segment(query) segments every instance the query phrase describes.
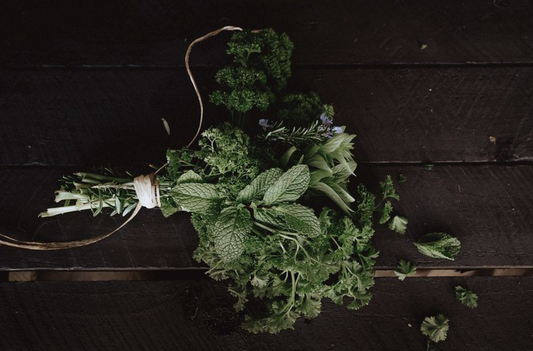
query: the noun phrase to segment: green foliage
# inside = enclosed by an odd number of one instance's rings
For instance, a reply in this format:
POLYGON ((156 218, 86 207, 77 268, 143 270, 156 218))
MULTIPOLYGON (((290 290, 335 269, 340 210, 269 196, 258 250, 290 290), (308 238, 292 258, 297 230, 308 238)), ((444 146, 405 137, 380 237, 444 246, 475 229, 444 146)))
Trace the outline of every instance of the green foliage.
POLYGON ((210 97, 211 102, 217 105, 223 105, 232 112, 234 125, 243 126, 244 122, 243 115, 254 108, 264 112, 275 100, 276 93, 286 88, 287 80, 291 75, 290 61, 293 49, 293 45, 286 34, 279 34, 271 29, 265 29, 258 32, 245 31, 239 32, 234 32, 228 46, 227 54, 233 57, 233 64, 218 71, 215 77, 220 86, 210 97))
POLYGON ((458 254, 461 248, 461 244, 458 239, 448 234, 444 233, 430 233, 421 237, 418 241, 414 243, 420 253, 433 258, 441 258, 454 261, 454 256, 458 254))
POLYGON ((357 165, 353 158, 351 151, 353 147, 352 139, 356 136, 343 133, 339 133, 330 138, 323 139, 321 142, 314 141, 304 146, 298 145, 293 145, 282 155, 281 159, 282 165, 299 164, 303 164, 308 166, 310 170, 310 179, 309 188, 318 194, 327 196, 344 211, 349 214, 353 212, 349 205, 356 200, 349 193, 347 189, 348 178, 353 175, 357 165))
POLYGON ((384 224, 388 222, 390 220, 390 216, 393 210, 392 204, 391 201, 386 201, 381 211, 381 216, 379 222, 380 224, 384 224))
POLYGON ((394 199, 399 200, 399 196, 396 193, 392 179, 393 178, 389 175, 388 174, 385 180, 380 182, 380 187, 384 198, 390 198, 394 199))
MULTIPOLYGON (((224 105, 231 111, 233 122, 205 129, 195 149, 168 150, 166 173, 158 176, 162 214, 167 217, 179 211, 191 212, 191 221, 199 236, 199 243, 193 257, 209 267, 207 274, 215 280, 228 280, 228 290, 235 299, 235 310, 245 313, 244 327, 252 332, 276 332, 293 327, 295 320, 302 316, 313 318, 320 314, 322 298, 328 298, 339 305, 348 302, 347 308, 356 309, 369 303, 374 282, 374 265, 378 254, 371 244, 374 228, 374 214, 379 213, 379 223, 392 222, 396 230, 401 230, 406 221, 396 216, 391 222, 392 199, 397 199, 390 176, 380 183, 383 197, 380 202, 362 183, 357 186, 357 194, 350 194, 348 186, 357 166, 353 156, 353 135, 344 132, 344 127, 333 126, 333 107, 323 104, 316 93, 283 95, 290 73, 290 58, 293 47, 287 36, 270 30, 235 32, 226 52, 233 57, 233 63, 215 74, 220 88, 211 95, 211 101, 218 105, 224 105), (274 124, 265 119, 259 121, 263 131, 257 136, 243 132, 245 113, 267 111, 274 124), (315 204, 329 198, 338 210, 327 208, 317 212, 315 204), (273 104, 276 98, 280 98, 280 103, 273 104)), ((88 209, 97 214, 107 207, 114 209, 112 214, 128 214, 135 208, 138 200, 131 175, 79 173, 66 178, 56 200, 65 202, 65 207, 48 210, 44 215, 50 215, 88 209)))
POLYGON ((231 261, 239 257, 244 252, 245 242, 251 231, 253 223, 250 214, 246 208, 236 206, 234 207, 229 207, 222 210, 213 230, 213 240, 215 244, 215 249, 220 258, 225 262, 231 261))
POLYGON ((204 213, 209 213, 216 209, 221 200, 220 196, 215 185, 214 184, 194 183, 184 183, 178 185, 170 191, 170 195, 179 206, 183 210, 187 212, 204 213))
POLYGON ((405 234, 407 226, 408 221, 407 218, 399 216, 394 216, 392 220, 389 223, 389 229, 395 231, 400 234, 405 234))
POLYGON ((272 168, 260 174, 248 185, 244 189, 240 191, 237 197, 237 202, 250 202, 255 199, 258 200, 264 196, 267 189, 269 189, 280 178, 283 173, 282 169, 276 168, 272 168))
POLYGON ((312 93, 289 94, 284 96, 280 107, 276 115, 276 121, 280 122, 289 127, 298 127, 311 124, 323 115, 332 121, 334 114, 333 106, 324 104, 316 93, 312 92, 312 93))
POLYGON ((460 286, 456 286, 455 289, 456 297, 461 303, 467 307, 472 308, 472 309, 477 307, 478 303, 478 295, 471 291, 464 288, 460 286))
POLYGON ((296 201, 306 191, 309 186, 310 177, 309 168, 305 165, 296 165, 280 176, 276 182, 266 190, 263 199, 265 205, 271 205, 283 202, 296 201))
POLYGON ((416 266, 409 261, 401 259, 398 266, 398 269, 394 271, 394 272, 400 281, 404 281, 406 277, 413 275, 416 273, 416 266))
POLYGON ((437 316, 433 316, 427 317, 423 320, 421 327, 421 331, 424 335, 428 337, 430 341, 437 343, 446 339, 449 328, 449 320, 443 314, 438 314, 437 316))

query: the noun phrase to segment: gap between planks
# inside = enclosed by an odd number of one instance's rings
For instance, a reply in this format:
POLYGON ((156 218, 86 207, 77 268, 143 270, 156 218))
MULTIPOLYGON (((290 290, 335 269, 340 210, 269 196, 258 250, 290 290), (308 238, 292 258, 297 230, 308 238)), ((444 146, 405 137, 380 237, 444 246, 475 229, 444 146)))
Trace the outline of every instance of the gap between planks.
MULTIPOLYGON (((76 271, 72 272, 52 271, 25 271, 9 272, 8 280, 13 282, 42 281, 139 281, 176 280, 193 278, 200 279, 209 279, 205 275, 205 269, 196 269, 194 270, 150 271, 76 271)), ((450 269, 419 269, 415 275, 409 277, 409 279, 420 277, 461 277, 484 276, 499 276, 503 277, 522 276, 533 276, 533 268, 501 268, 489 269, 486 268, 482 269, 471 269, 462 271, 450 269)), ((375 278, 392 277, 396 276, 393 270, 376 270, 375 278)))

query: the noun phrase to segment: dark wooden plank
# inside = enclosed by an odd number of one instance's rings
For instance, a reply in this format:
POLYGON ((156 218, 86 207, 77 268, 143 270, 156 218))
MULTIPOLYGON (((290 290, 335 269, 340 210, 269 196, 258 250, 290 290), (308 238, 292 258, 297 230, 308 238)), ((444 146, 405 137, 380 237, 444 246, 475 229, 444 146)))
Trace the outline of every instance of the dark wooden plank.
MULTIPOLYGON (((407 181, 397 186, 401 199, 396 212, 410 219, 407 235, 400 235, 383 228, 378 229, 374 242, 380 253, 378 269, 394 269, 400 258, 409 259, 422 268, 436 267, 445 268, 533 267, 533 237, 530 232, 533 227, 533 166, 494 166, 474 165, 425 167, 421 166, 407 166, 363 165, 357 171, 358 177, 368 184, 375 184, 389 173, 395 178, 401 173, 407 177, 407 181), (424 233, 445 231, 456 236, 461 240, 463 248, 455 261, 435 260, 419 254, 412 242, 424 233)), ((114 236, 92 246, 64 251, 34 252, 0 246, 0 270, 53 269, 176 269, 198 267, 191 255, 197 244, 197 236, 185 213, 164 219, 158 210, 144 210, 134 221, 114 236)), ((57 187, 56 179, 60 177, 62 170, 22 169, 3 169, 0 174, 0 232, 25 240, 59 241, 86 238, 105 233, 122 223, 122 218, 100 216, 93 218, 90 213, 79 213, 44 219, 37 218, 37 214, 53 204, 53 192, 57 187)))
MULTIPOLYGON (((338 124, 346 124, 349 131, 356 133, 356 157, 359 162, 529 161, 533 159, 533 68, 428 68, 418 69, 297 70, 291 89, 295 91, 315 90, 328 102, 335 104, 338 124)), ((105 70, 70 70, 0 72, 0 110, 3 116, 0 131, 0 165, 131 166, 163 161, 165 148, 180 147, 188 143, 195 131, 198 115, 198 106, 187 75, 181 70, 154 70, 138 71, 109 69, 105 70), (162 116, 171 124, 172 136, 168 137, 161 121, 162 116)), ((214 89, 213 70, 196 70, 205 97, 214 89)), ((208 104, 206 108, 207 125, 220 122, 227 113, 208 104)))
MULTIPOLYGON (((96 269, 105 270, 118 269, 153 268, 160 269, 197 266, 191 255, 199 241, 186 213, 179 214, 170 220, 165 220, 159 211, 145 211, 141 212, 129 225, 109 239, 81 249, 71 250, 37 252, 4 247, 0 248, 7 256, 0 258, 0 266, 2 270, 19 269, 96 269)), ((0 199, 0 232, 20 239, 58 241, 77 240, 102 235, 117 227, 123 222, 125 218, 104 216, 93 217, 90 213, 73 213, 69 216, 55 217, 45 219, 36 217, 42 210, 53 205, 53 193, 58 187, 57 179, 61 177, 63 170, 22 169, 0 171, 0 188, 3 195, 0 199)))
POLYGON ((457 166, 433 166, 432 167, 402 166, 361 167, 361 177, 368 184, 391 174, 395 180, 399 174, 404 174, 408 181, 396 185, 401 199, 396 208, 399 213, 409 218, 408 230, 404 236, 381 230, 376 235, 374 243, 381 253, 379 263, 382 268, 395 268, 401 258, 408 259, 422 267, 458 268, 465 267, 479 268, 515 266, 520 267, 533 267, 533 245, 531 233, 533 226, 533 166, 487 166, 483 165, 457 166), (430 232, 446 232, 458 237, 462 244, 462 249, 455 261, 437 260, 421 255, 412 243, 422 235, 430 232))
POLYGON ((56 282, 0 283, 0 307, 3 316, 0 320, 0 345, 7 350, 153 350, 252 350, 263 351, 286 350, 425 350, 425 340, 419 329, 424 316, 444 313, 451 321, 447 340, 438 344, 438 350, 530 350, 533 346, 531 335, 533 324, 530 314, 532 309, 533 277, 473 277, 469 278, 415 278, 401 282, 394 278, 378 278, 373 291, 373 299, 369 305, 357 311, 351 311, 324 300, 322 315, 312 320, 298 320, 294 331, 284 331, 277 335, 249 334, 238 327, 239 317, 231 308, 232 301, 222 285, 208 281, 141 282, 56 282), (454 287, 458 283, 477 292, 479 296, 479 307, 473 310, 464 307, 454 297, 454 287))
MULTIPOLYGON (((233 25, 256 28, 272 27, 287 32, 296 43, 295 61, 299 64, 437 63, 533 63, 533 23, 530 19, 533 14, 533 7, 528 0, 515 1, 489 0, 470 2, 455 0, 438 3, 423 1, 337 1, 333 3, 323 0, 291 1, 254 0, 242 1, 138 1, 93 1, 89 2, 61 0, 48 3, 36 0, 16 1, 4 0, 1 5, 0 18, 0 65, 13 67, 58 65, 63 66, 103 65, 134 66, 181 66, 186 47, 192 39, 224 25, 233 25)), ((219 64, 223 49, 223 41, 198 48, 197 64, 219 64)))

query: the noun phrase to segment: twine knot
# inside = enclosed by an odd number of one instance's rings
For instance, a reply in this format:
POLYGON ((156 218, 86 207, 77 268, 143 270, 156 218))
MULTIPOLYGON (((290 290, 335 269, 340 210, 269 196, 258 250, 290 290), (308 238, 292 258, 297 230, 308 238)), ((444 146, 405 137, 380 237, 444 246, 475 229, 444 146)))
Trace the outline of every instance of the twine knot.
POLYGON ((135 191, 137 195, 139 201, 142 206, 150 209, 156 207, 161 207, 160 197, 159 184, 156 174, 152 173, 148 175, 142 175, 135 177, 133 182, 135 191))

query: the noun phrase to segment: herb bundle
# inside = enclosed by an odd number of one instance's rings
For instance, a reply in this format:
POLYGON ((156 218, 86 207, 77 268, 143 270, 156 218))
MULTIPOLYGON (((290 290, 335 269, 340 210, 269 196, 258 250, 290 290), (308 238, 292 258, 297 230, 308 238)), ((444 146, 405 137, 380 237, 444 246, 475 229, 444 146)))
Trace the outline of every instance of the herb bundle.
MULTIPOLYGON (((405 219, 398 217, 391 219, 392 199, 399 200, 390 177, 380 183, 382 194, 378 198, 362 184, 356 185, 356 192, 350 193, 348 186, 357 166, 353 156, 353 135, 333 124, 334 111, 332 106, 323 103, 316 93, 287 94, 286 88, 291 72, 290 62, 293 45, 286 35, 267 30, 235 32, 228 44, 227 52, 233 59, 232 63, 218 71, 215 77, 221 87, 210 95, 210 102, 228 108, 228 122, 206 128, 195 147, 167 151, 167 167, 156 177, 152 175, 148 187, 165 217, 180 211, 190 212, 192 222, 199 235, 199 245, 194 254, 195 259, 208 265, 207 274, 214 279, 228 281, 228 290, 236 298, 235 309, 245 314, 244 328, 252 332, 275 332, 292 327, 299 316, 315 317, 320 314, 322 298, 328 298, 338 304, 348 302, 348 308, 357 309, 369 303, 371 296, 369 290, 374 283, 374 264, 378 254, 371 244, 375 222, 387 224, 401 232, 405 231, 405 219), (327 207, 316 207, 316 203, 326 203, 327 207)), ((79 173, 64 177, 55 199, 65 206, 49 209, 41 216, 51 216, 79 210, 91 210, 95 216, 111 209, 110 215, 126 215, 134 211, 141 197, 137 179, 130 174, 120 175, 107 169, 105 174, 79 173)))

